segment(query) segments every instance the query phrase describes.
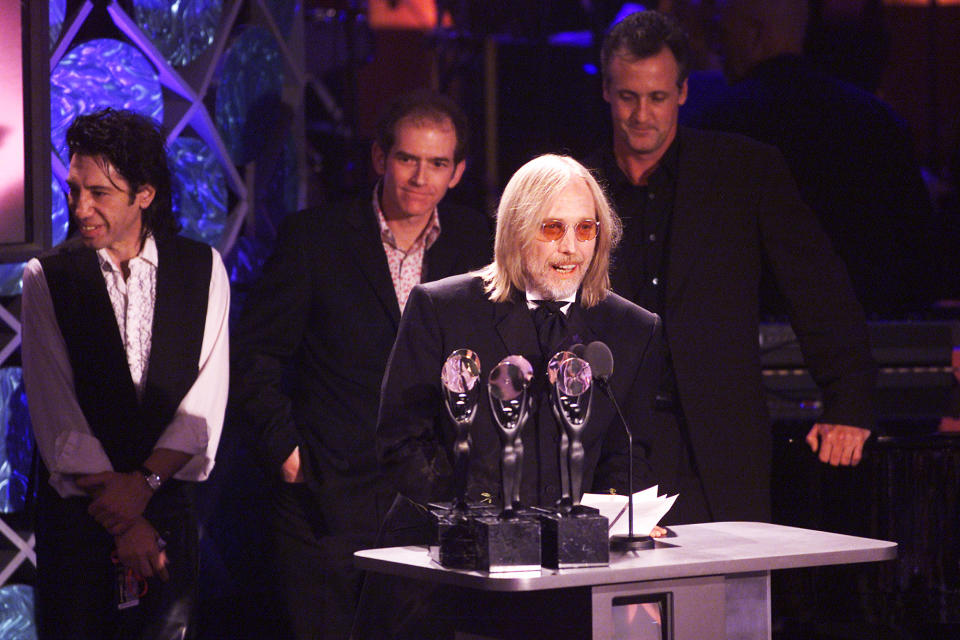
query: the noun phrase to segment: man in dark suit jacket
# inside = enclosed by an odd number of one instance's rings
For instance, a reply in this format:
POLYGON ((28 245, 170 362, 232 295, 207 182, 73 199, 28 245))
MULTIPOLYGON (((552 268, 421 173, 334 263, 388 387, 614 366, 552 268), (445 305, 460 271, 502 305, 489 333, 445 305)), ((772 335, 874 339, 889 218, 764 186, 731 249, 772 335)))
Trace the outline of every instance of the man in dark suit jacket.
POLYGON ((352 566, 352 552, 373 545, 380 522, 394 494, 378 472, 373 443, 381 379, 408 293, 415 284, 466 271, 486 263, 490 252, 489 222, 481 213, 440 203, 448 189, 456 185, 465 168, 466 120, 459 108, 447 98, 431 93, 414 93, 394 101, 385 111, 371 155, 381 179, 368 198, 291 215, 284 223, 275 251, 236 328, 236 398, 257 433, 268 472, 276 481, 274 531, 285 605, 297 638, 348 637, 362 577, 352 566))
MULTIPOLYGON (((550 409, 546 370, 547 361, 558 351, 599 340, 608 344, 617 363, 609 385, 638 433, 635 471, 638 489, 655 483, 643 453, 661 433, 647 431, 654 392, 658 388, 663 343, 659 318, 609 291, 608 257, 620 234, 619 224, 594 178, 577 162, 566 156, 545 155, 528 162, 510 179, 498 208, 494 262, 478 273, 460 275, 415 288, 406 308, 384 379, 376 441, 379 458, 401 493, 418 502, 452 498, 452 458, 455 430, 443 407, 440 370, 454 349, 468 348, 479 356, 484 387, 491 371, 507 355, 522 355, 534 368, 530 390, 536 407, 521 435, 525 452, 520 497, 525 505, 552 505, 561 497, 557 447, 561 437, 550 409), (552 334, 545 327, 554 321, 559 324, 552 334)), ((627 440, 612 403, 597 392, 591 400, 591 413, 583 434, 585 456, 583 488, 587 491, 627 491, 627 440)), ((468 500, 500 495, 500 444, 488 401, 481 401, 472 426, 468 500)))
POLYGON ((663 425, 678 425, 685 440, 677 447, 650 453, 651 464, 665 486, 682 494, 670 515, 677 521, 770 519, 771 438, 761 385, 758 339, 758 292, 762 265, 767 261, 790 307, 790 317, 811 372, 824 393, 823 412, 806 439, 821 461, 836 465, 858 464, 873 421, 872 396, 875 368, 869 353, 864 319, 842 265, 810 210, 802 203, 784 160, 775 149, 739 136, 683 129, 677 126, 678 108, 686 99, 689 43, 674 21, 656 12, 641 12, 627 17, 610 32, 603 46, 604 98, 610 105, 613 124, 613 147, 587 162, 600 173, 624 222, 624 240, 615 258, 613 290, 662 315, 672 372, 666 375, 658 400, 657 421, 663 425))
MULTIPOLYGON (((528 162, 509 180, 498 209, 494 262, 478 273, 461 275, 416 287, 406 308, 384 379, 375 445, 384 470, 403 494, 418 502, 453 498, 453 426, 444 409, 439 372, 453 349, 470 348, 480 357, 481 373, 478 383, 485 386, 491 371, 506 355, 522 355, 534 368, 531 389, 537 408, 521 431, 524 452, 520 500, 525 505, 552 506, 560 497, 559 434, 546 395, 546 364, 555 353, 574 344, 602 340, 611 348, 616 364, 609 384, 636 434, 634 454, 635 487, 642 488, 656 483, 643 452, 680 435, 651 431, 649 418, 661 372, 663 342, 659 318, 609 291, 609 255, 619 236, 619 223, 596 181, 584 167, 567 156, 545 155, 528 162)), ((489 618, 489 607, 511 606, 493 597, 432 589, 425 599, 416 584, 408 584, 376 598, 367 593, 355 637, 444 637, 449 628, 468 617, 489 618), (406 599, 402 605, 386 604, 384 598, 399 596, 406 599)), ((598 392, 592 394, 590 417, 584 429, 584 491, 626 493, 629 454, 625 432, 610 401, 598 392)), ((478 502, 485 493, 501 503, 500 461, 502 448, 484 391, 472 426, 467 498, 478 502)), ((554 628, 575 635, 582 608, 558 606, 550 609, 554 628)), ((516 637, 544 637, 543 621, 516 620, 516 637)), ((388 535, 403 528, 393 522, 385 527, 388 535)), ((554 606, 569 594, 551 594, 554 606)), ((415 514, 401 524, 414 526, 415 514)))

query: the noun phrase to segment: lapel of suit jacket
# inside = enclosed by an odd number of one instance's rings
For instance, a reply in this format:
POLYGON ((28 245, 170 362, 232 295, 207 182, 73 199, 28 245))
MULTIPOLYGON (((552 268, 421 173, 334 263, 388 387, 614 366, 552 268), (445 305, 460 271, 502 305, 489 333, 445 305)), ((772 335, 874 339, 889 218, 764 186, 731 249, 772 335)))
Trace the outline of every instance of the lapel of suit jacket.
POLYGON ((436 241, 426 252, 426 271, 421 278, 421 282, 430 282, 461 272, 454 269, 456 260, 461 252, 454 241, 455 235, 452 228, 456 221, 449 216, 441 206, 438 210, 441 232, 436 241))
MULTIPOLYGON (((539 353, 539 345, 537 334, 532 315, 527 306, 525 300, 524 300, 494 304, 494 326, 504 345, 508 354, 532 354, 539 353)), ((491 363, 490 370, 497 363, 491 363)))
POLYGON ((586 345, 593 341, 597 340, 598 333, 597 329, 594 325, 597 320, 593 311, 597 308, 585 309, 579 304, 579 295, 578 301, 570 306, 567 316, 567 332, 571 340, 571 344, 581 344, 586 345))
POLYGON ((353 253, 360 271, 369 282, 383 305, 386 312, 393 322, 395 329, 398 325, 400 318, 399 304, 380 236, 380 232, 372 206, 361 201, 354 205, 347 218, 349 227, 354 231, 350 239, 354 249, 353 253))
POLYGON ((717 179, 716 170, 718 165, 715 154, 702 143, 696 133, 682 128, 678 131, 680 147, 677 178, 669 241, 669 255, 665 312, 672 308, 672 303, 683 288, 686 279, 701 256, 702 247, 714 222, 711 212, 713 208, 712 200, 716 198, 717 179))

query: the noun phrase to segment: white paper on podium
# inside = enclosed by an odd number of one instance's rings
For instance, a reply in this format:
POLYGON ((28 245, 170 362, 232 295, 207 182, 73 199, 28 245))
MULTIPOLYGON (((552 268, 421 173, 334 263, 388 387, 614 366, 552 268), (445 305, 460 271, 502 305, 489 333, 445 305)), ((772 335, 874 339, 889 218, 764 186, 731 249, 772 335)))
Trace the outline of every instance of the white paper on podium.
MULTIPOLYGON (((634 535, 648 535, 673 505, 678 494, 668 497, 666 495, 658 496, 658 484, 644 490, 634 493, 633 504, 634 528, 634 535)), ((615 494, 597 494, 585 493, 582 498, 581 503, 587 506, 597 508, 603 516, 607 517, 610 523, 609 530, 610 536, 621 534, 625 535, 629 532, 628 514, 628 500, 626 496, 615 494)))

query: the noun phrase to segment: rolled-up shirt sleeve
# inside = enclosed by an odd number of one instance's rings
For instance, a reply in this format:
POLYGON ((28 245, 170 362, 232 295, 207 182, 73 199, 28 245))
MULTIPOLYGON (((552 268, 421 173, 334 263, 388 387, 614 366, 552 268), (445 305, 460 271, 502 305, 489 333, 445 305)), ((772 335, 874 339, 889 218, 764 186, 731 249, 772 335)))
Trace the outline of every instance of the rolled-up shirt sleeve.
POLYGON ((24 381, 28 395, 28 406, 34 435, 39 452, 50 474, 50 485, 63 497, 85 494, 74 483, 72 476, 113 470, 112 464, 98 439, 94 436, 81 410, 74 391, 74 380, 65 342, 57 322, 48 286, 40 262, 33 258, 25 267, 23 278, 21 343, 24 381))
POLYGON ((206 318, 197 379, 182 400, 172 420, 158 439, 155 448, 164 448, 188 453, 193 457, 173 476, 179 480, 204 481, 212 471, 223 426, 229 386, 229 329, 230 283, 219 253, 213 250, 213 260, 206 318))

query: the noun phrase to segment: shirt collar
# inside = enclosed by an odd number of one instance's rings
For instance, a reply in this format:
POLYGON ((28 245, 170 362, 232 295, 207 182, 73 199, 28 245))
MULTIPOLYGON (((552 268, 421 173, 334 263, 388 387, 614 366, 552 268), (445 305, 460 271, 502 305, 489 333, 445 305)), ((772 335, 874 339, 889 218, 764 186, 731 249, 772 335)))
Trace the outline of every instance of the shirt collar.
MULTIPOLYGON (((152 234, 148 234, 144 241, 140 253, 131 260, 141 260, 156 268, 158 265, 158 254, 155 240, 152 234)), ((106 248, 96 250, 96 252, 101 268, 106 268, 112 271, 120 271, 119 265, 116 264, 106 248)))
MULTIPOLYGON (((666 151, 647 179, 647 184, 654 180, 665 178, 670 181, 676 177, 678 169, 679 145, 680 132, 679 127, 677 133, 666 151)), ((625 186, 630 187, 643 186, 633 184, 620 168, 611 148, 607 147, 603 153, 603 172, 613 187, 619 188, 625 186)))
MULTIPOLYGON (((557 302, 564 303, 560 310, 566 315, 569 311, 571 303, 575 302, 577 297, 577 292, 574 292, 573 294, 567 297, 557 300, 557 302)), ((528 309, 535 309, 537 305, 536 302, 542 299, 542 296, 538 296, 529 291, 525 292, 528 309)))
MULTIPOLYGON (((372 205, 375 212, 382 241, 387 243, 392 247, 396 248, 396 240, 393 232, 388 225, 380 204, 380 196, 382 184, 382 179, 374 187, 372 195, 372 205)), ((413 246, 422 240, 426 249, 430 248, 438 238, 441 232, 438 209, 434 208, 429 222, 416 241, 413 246)))

